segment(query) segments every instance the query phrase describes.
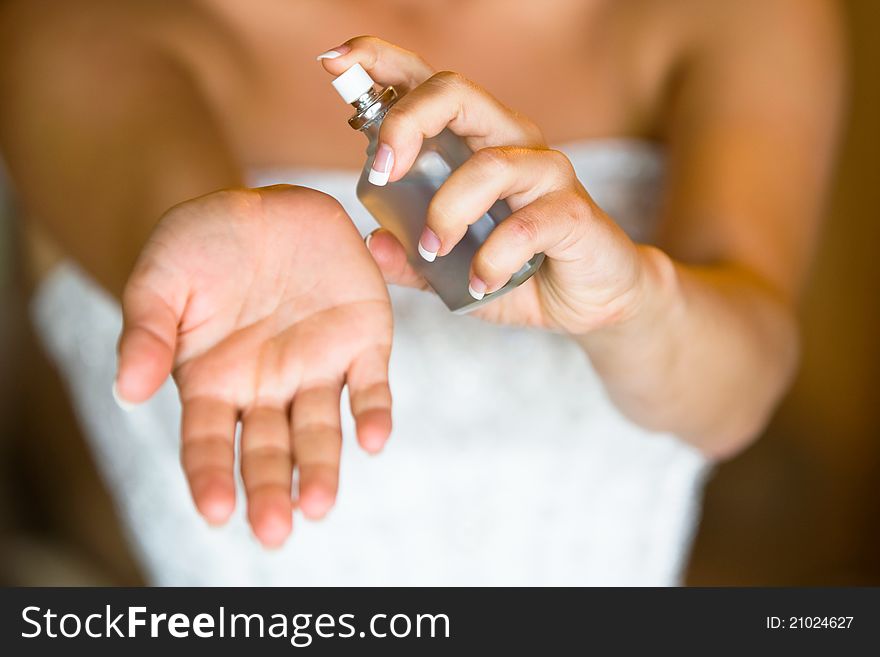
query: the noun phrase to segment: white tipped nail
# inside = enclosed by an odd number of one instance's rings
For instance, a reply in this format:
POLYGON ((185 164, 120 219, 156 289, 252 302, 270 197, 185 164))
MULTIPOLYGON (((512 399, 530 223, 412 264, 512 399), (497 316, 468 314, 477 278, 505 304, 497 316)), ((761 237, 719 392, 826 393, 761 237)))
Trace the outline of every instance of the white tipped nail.
POLYGON ((418 245, 418 251, 421 257, 428 262, 433 262, 437 256, 437 252, 433 252, 429 251, 423 247, 420 242, 418 245))
POLYGON ((316 62, 324 59, 334 59, 340 57, 342 53, 340 53, 335 50, 329 50, 323 53, 322 53, 316 57, 316 62))
POLYGON ((368 176, 368 181, 372 184, 378 186, 382 186, 386 185, 389 179, 390 175, 390 170, 384 172, 371 169, 368 176))
POLYGON ((469 294, 476 300, 482 300, 486 294, 483 292, 477 292, 469 283, 468 288, 469 294))
POLYGON ((394 162, 394 154, 392 148, 388 145, 384 143, 380 143, 377 148, 368 177, 368 180, 372 185, 383 186, 388 183, 394 162))
POLYGON ((130 402, 123 399, 119 394, 115 381, 112 387, 112 395, 115 401, 120 408, 125 411, 128 412, 134 409, 136 405, 130 402))
POLYGON ((364 243, 367 249, 369 250, 369 248, 370 242, 373 236, 372 232, 367 234, 367 235, 364 239, 364 243))

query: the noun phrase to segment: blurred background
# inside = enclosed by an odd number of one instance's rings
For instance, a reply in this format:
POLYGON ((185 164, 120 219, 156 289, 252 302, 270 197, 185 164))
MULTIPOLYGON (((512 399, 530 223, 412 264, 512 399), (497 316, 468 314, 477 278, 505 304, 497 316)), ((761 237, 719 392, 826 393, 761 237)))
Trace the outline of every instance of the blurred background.
MULTIPOLYGON (((880 138, 880 1, 852 0, 843 3, 847 15, 851 56, 851 90, 849 116, 822 241, 803 308, 803 354, 800 375, 764 436, 750 450, 717 468, 708 485, 703 514, 687 575, 689 585, 880 585, 880 356, 880 275, 876 266, 880 237, 880 183, 877 160, 880 138)), ((0 198, 0 563, 0 584, 137 584, 142 581, 113 519, 114 509, 100 485, 59 382, 36 345, 26 320, 25 291, 15 270, 16 236, 9 199, 0 198)))

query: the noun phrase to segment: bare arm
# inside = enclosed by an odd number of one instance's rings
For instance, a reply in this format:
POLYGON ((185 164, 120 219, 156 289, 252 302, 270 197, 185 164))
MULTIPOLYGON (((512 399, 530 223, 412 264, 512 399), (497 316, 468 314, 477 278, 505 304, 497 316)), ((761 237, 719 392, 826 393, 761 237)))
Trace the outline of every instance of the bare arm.
MULTIPOLYGON (((675 71, 672 101, 663 122, 670 151, 670 183, 659 247, 635 245, 585 191, 566 156, 549 149, 531 125, 460 75, 441 73, 426 79, 388 113, 379 138, 395 155, 390 181, 400 179, 417 151, 422 134, 432 135, 445 125, 467 136, 476 153, 445 182, 433 199, 422 236, 425 250, 444 256, 495 199, 506 198, 514 212, 494 230, 472 260, 470 288, 477 298, 497 290, 536 252, 548 256, 541 270, 527 283, 474 313, 492 321, 525 324, 566 331, 585 348, 617 407, 645 428, 676 434, 714 458, 732 454, 756 437, 793 376, 798 354, 795 306, 815 241, 831 165, 842 96, 841 43, 832 6, 824 0, 774 0, 737 3, 735 7, 717 3, 686 2, 689 38, 680 69, 675 71)), ((377 231, 368 246, 390 282, 420 286, 425 284, 406 263, 404 251, 387 231, 377 231)), ((352 51, 323 65, 336 74, 356 60, 377 68, 397 50, 366 40, 352 40, 352 51)), ((398 57, 421 82, 428 74, 413 54, 398 57)))
POLYGON ((240 186, 241 173, 192 75, 156 37, 155 16, 136 3, 129 11, 93 2, 37 2, 7 2, 0 11, 0 146, 26 217, 37 225, 117 297, 140 250, 159 217, 172 205, 214 190, 240 186))
POLYGON ((713 456, 726 456, 738 450, 756 436, 789 383, 797 363, 796 303, 816 239, 832 162, 842 95, 842 51, 837 18, 827 1, 793 2, 775 2, 738 23, 715 30, 696 43, 683 71, 683 82, 676 94, 668 123, 671 181, 660 251, 646 250, 641 307, 631 320, 580 338, 616 403, 636 421, 655 429, 675 432, 713 456))

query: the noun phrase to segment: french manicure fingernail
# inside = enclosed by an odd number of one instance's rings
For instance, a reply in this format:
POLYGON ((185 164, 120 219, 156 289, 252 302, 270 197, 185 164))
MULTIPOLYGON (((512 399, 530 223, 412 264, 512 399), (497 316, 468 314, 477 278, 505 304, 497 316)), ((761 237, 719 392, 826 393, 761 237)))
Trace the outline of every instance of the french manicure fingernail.
POLYGON ((428 262, 433 262, 436 258, 441 245, 439 237, 426 226, 421 235, 418 245, 418 251, 422 258, 428 262))
POLYGON ((344 55, 350 52, 351 48, 348 44, 343 44, 332 49, 324 52, 318 55, 315 60, 319 61, 325 59, 334 59, 344 55))
POLYGON ((119 394, 116 382, 113 383, 112 390, 112 395, 117 405, 123 410, 128 412, 134 409, 136 405, 130 402, 123 399, 119 394))
POLYGON ((364 240, 364 244, 369 251, 369 246, 374 233, 370 232, 372 233, 368 233, 364 240))
POLYGON ((368 178, 369 182, 380 187, 386 185, 389 179, 394 160, 394 153, 390 146, 383 143, 378 146, 368 178))
POLYGON ((487 287, 485 282, 483 282, 480 278, 473 276, 469 280, 468 290, 471 296, 476 300, 481 300, 485 296, 487 287))

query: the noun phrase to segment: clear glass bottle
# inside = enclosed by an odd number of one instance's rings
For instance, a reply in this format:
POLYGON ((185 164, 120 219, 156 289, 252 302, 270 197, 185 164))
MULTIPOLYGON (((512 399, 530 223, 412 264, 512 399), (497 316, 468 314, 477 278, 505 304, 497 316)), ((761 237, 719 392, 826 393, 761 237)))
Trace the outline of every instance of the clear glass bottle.
POLYGON ((521 284, 537 271, 544 259, 543 254, 537 254, 517 272, 502 288, 477 300, 468 291, 470 264, 477 250, 495 226, 510 215, 511 211, 506 201, 499 200, 477 221, 469 227, 466 234, 451 252, 428 263, 418 254, 418 242, 425 224, 428 206, 433 196, 449 175, 473 154, 462 138, 445 129, 435 137, 425 139, 418 157, 409 172, 401 180, 380 186, 369 183, 368 178, 378 144, 379 129, 385 115, 399 97, 393 86, 378 90, 369 75, 357 64, 334 80, 333 85, 343 98, 357 110, 348 123, 368 137, 367 159, 357 186, 358 198, 383 228, 392 232, 405 248, 410 263, 426 279, 450 310, 459 313, 467 312, 498 297, 521 284))

